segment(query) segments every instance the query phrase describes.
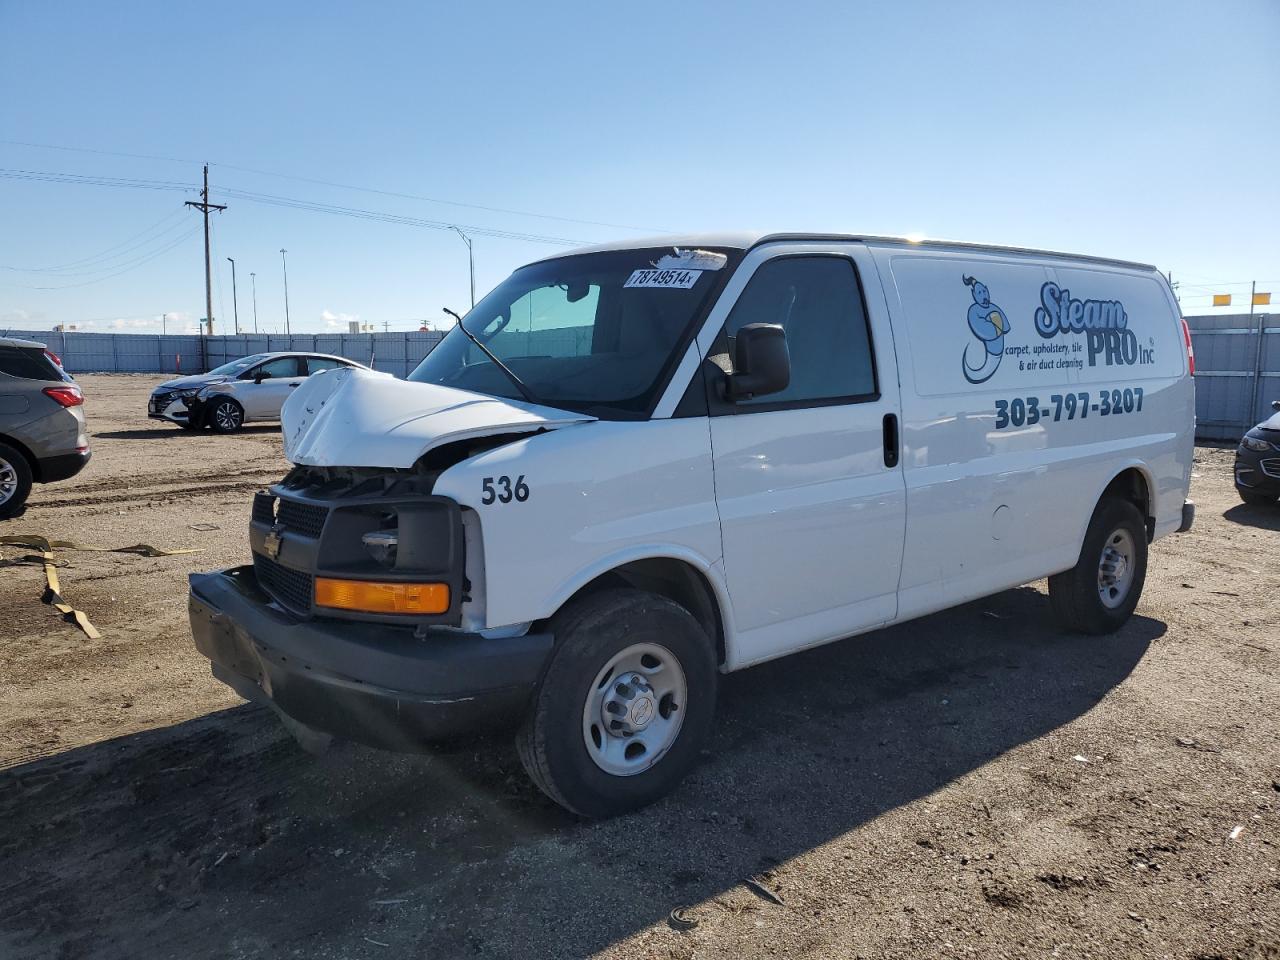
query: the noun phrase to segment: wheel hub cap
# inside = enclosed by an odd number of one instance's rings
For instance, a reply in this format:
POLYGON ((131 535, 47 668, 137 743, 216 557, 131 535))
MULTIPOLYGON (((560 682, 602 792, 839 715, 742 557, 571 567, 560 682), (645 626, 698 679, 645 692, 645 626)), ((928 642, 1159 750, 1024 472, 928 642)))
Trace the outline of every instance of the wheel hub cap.
POLYGON ((589 756, 600 769, 613 776, 630 776, 647 770, 660 760, 676 741, 681 727, 688 693, 686 678, 679 661, 666 647, 655 643, 636 643, 618 652, 602 667, 588 691, 583 708, 583 742, 589 756))
POLYGON ((17 490, 17 473, 11 464, 4 460, 0 460, 0 504, 7 502, 17 490))
POLYGON ((631 673, 612 681, 609 690, 602 703, 601 716, 605 728, 613 735, 633 735, 645 729, 658 711, 653 688, 639 673, 631 673))
POLYGON ((1099 597, 1106 607, 1115 608, 1123 604, 1130 590, 1133 579, 1133 565, 1136 554, 1136 547, 1128 530, 1121 528, 1116 530, 1107 538, 1100 556, 1097 581, 1099 597))

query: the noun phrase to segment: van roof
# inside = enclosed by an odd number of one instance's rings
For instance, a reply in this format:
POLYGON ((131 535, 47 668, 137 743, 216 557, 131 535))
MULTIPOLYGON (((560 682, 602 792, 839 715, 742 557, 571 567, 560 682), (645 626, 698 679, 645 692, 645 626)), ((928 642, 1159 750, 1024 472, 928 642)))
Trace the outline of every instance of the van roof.
POLYGON ((852 241, 916 246, 1041 255, 1146 270, 1156 270, 1151 264, 1111 258, 1021 247, 937 239, 926 239, 856 234, 786 232, 772 233, 742 231, 736 232, 689 234, 651 237, 586 246, 541 258, 547 260, 578 254, 641 248, 673 246, 686 247, 720 247, 746 250, 763 244, 787 241, 847 242, 852 241))

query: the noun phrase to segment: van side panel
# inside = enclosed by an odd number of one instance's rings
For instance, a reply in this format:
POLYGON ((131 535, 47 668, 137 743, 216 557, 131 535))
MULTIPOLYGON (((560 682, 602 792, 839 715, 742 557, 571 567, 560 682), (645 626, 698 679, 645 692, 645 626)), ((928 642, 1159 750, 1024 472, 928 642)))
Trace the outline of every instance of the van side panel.
POLYGON ((908 516, 898 619, 920 615, 1067 569, 1075 564, 1087 524, 1101 492, 1124 468, 1136 467, 1149 479, 1158 535, 1177 528, 1189 480, 1194 403, 1176 309, 1162 280, 1153 272, 1020 253, 947 250, 887 244, 873 248, 895 330, 902 387, 903 452, 908 516))

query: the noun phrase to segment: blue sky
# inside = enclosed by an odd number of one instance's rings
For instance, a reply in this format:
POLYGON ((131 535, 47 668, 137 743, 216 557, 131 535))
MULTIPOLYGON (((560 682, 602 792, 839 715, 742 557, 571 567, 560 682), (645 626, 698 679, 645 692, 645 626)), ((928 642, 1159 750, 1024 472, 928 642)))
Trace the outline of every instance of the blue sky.
MULTIPOLYGON (((590 242, 669 231, 747 228, 929 235, 1111 255, 1156 263, 1182 284, 1185 313, 1207 312, 1208 292, 1248 293, 1226 281, 1267 280, 1280 305, 1280 4, 1272 0, 1045 4, 1017 2, 626 4, 41 3, 0 1, 0 140, 78 148, 65 151, 0 142, 0 169, 194 185, 202 161, 210 162, 214 201, 230 205, 215 221, 215 315, 224 333, 233 314, 229 256, 237 260, 240 324, 251 327, 250 272, 256 273, 259 325, 276 331, 284 326, 280 247, 288 248, 290 316, 294 330, 324 330, 352 318, 401 331, 468 304, 466 247, 449 230, 320 213, 227 196, 226 189, 495 231, 590 242), (361 192, 252 171, 349 184, 454 203, 361 192)), ((44 328, 62 321, 93 329, 157 329, 162 312, 178 330, 204 314, 202 245, 184 192, 0 177, 0 326, 44 328)), ((476 234, 474 241, 480 295, 517 266, 566 246, 476 234)))

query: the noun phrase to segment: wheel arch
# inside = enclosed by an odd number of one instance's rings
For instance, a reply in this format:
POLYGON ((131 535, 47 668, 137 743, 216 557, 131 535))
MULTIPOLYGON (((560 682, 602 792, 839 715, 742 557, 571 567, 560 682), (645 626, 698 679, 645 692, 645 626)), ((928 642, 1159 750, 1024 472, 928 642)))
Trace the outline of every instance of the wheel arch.
POLYGON ((728 651, 732 634, 727 589, 720 574, 700 556, 683 549, 656 549, 630 552, 612 557, 583 571, 568 584, 553 601, 549 617, 576 599, 597 590, 624 585, 661 595, 684 607, 697 620, 714 644, 718 665, 722 668, 729 662, 728 651))
POLYGON ((34 482, 43 482, 39 462, 30 449, 20 441, 6 434, 0 433, 0 442, 13 448, 24 457, 31 472, 34 482))
MULTIPOLYGON (((1146 530, 1148 543, 1153 540, 1155 527, 1155 484, 1147 465, 1137 460, 1132 460, 1113 472, 1105 486, 1100 489, 1094 499, 1094 506, 1090 513, 1090 519, 1099 502, 1109 496, 1117 496, 1134 504, 1142 513, 1146 530)), ((1088 517, 1080 537, 1081 543, 1088 526, 1088 517)))

